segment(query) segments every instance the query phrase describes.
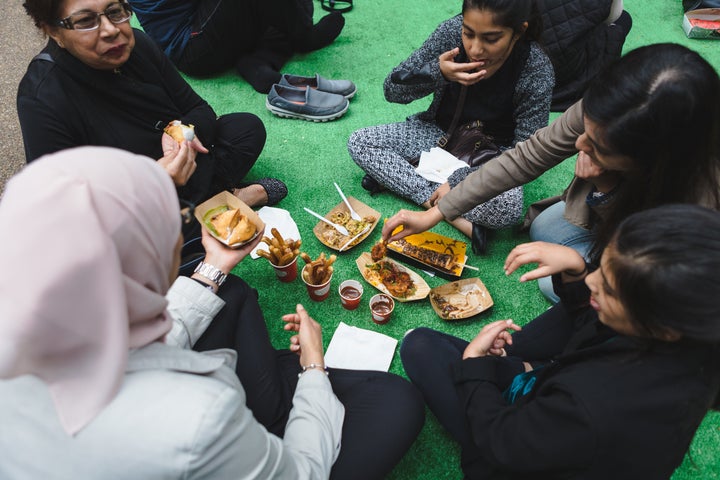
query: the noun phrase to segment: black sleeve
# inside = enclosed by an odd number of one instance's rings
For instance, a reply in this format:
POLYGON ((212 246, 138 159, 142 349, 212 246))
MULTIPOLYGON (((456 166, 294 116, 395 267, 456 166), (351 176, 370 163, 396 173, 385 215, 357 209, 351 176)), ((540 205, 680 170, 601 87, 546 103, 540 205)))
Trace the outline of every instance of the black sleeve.
POLYGON ((558 468, 569 469, 587 467, 594 455, 598 436, 592 427, 589 415, 582 401, 574 396, 563 384, 545 382, 541 390, 529 401, 514 405, 507 405, 497 384, 497 376, 500 357, 480 357, 461 361, 454 365, 453 376, 461 403, 467 416, 471 433, 480 462, 507 472, 536 472, 558 468))
POLYGON ((143 43, 143 47, 152 51, 152 55, 159 66, 160 73, 166 90, 180 112, 182 111, 180 120, 187 125, 191 124, 195 126, 196 134, 205 147, 210 148, 215 142, 215 128, 217 116, 213 109, 203 98, 198 95, 181 75, 169 59, 144 32, 134 30, 137 41, 143 43))

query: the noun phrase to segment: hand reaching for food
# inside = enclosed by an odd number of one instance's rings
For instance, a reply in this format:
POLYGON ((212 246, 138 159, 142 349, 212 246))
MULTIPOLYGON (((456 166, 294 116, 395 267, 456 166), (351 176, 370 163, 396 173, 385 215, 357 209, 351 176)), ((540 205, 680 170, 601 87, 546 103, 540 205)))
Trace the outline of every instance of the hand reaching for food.
POLYGON ((309 315, 302 305, 298 304, 296 307, 296 313, 284 315, 281 319, 287 323, 283 326, 285 331, 299 332, 290 338, 290 350, 296 353, 300 356, 300 365, 307 365, 313 364, 320 365, 324 365, 322 334, 321 326, 313 319, 309 315))
POLYGON ((586 264, 584 258, 572 248, 546 242, 531 242, 518 245, 509 253, 504 265, 505 274, 509 275, 522 266, 532 263, 537 263, 537 268, 521 275, 520 281, 524 282, 552 275, 558 273, 565 272, 576 280, 582 279, 586 270, 586 264))

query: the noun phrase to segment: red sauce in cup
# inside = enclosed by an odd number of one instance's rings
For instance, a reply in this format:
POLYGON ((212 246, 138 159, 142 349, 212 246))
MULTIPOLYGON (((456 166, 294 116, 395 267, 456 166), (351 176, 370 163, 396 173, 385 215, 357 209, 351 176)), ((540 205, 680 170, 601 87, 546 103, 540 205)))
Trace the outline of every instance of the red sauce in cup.
POLYGON ((340 292, 341 296, 342 296, 348 299, 355 299, 359 298, 361 294, 359 290, 356 288, 352 286, 347 286, 343 288, 342 288, 340 292))

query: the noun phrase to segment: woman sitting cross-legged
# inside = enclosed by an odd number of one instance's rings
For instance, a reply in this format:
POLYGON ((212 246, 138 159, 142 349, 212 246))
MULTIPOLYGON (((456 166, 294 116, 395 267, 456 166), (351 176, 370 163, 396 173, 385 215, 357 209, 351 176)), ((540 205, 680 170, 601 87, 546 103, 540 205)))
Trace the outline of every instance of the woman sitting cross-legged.
MULTIPOLYGON (((540 29, 533 0, 463 0, 462 13, 442 23, 419 48, 389 74, 384 83, 385 96, 389 101, 406 104, 432 94, 434 99, 427 111, 412 116, 403 122, 364 128, 353 133, 348 140, 348 149, 351 157, 367 174, 363 180, 363 186, 372 191, 384 187, 427 208, 432 206, 430 199, 440 185, 421 176, 409 161, 435 146, 439 138, 461 125, 478 120, 483 122, 484 132, 492 137, 499 147, 508 148, 526 139, 539 128, 547 125, 554 78, 550 61, 535 40, 540 29)), ((473 240, 473 248, 478 254, 485 251, 485 228, 499 228, 511 226, 520 219, 523 207, 522 188, 518 187, 501 194, 469 210, 450 223, 473 240)), ((452 186, 463 180, 472 169, 466 166, 453 172, 448 180, 452 186)))
POLYGON ((204 232, 205 262, 221 274, 177 278, 182 243, 180 210, 174 185, 163 169, 151 159, 108 147, 83 147, 41 157, 9 181, 0 206, 0 259, 13 278, 0 286, 0 451, 0 478, 107 479, 322 479, 384 478, 405 453, 422 427, 424 411, 421 396, 408 381, 386 372, 325 369, 321 328, 300 304, 282 318, 292 335, 291 350, 275 351, 271 345, 255 289, 229 272, 259 241, 232 251, 204 232))
POLYGON ((561 301, 521 329, 509 319, 488 323, 471 342, 425 328, 413 330, 403 340, 401 355, 407 375, 421 390, 431 410, 462 448, 462 469, 470 479, 590 478, 595 479, 668 479, 681 463, 695 432, 708 410, 720 408, 720 278, 720 212, 693 205, 669 205, 633 214, 622 222, 603 253, 599 268, 590 273, 583 257, 571 248, 538 241, 516 247, 505 261, 508 274, 527 263, 537 263, 539 267, 521 276, 521 282, 552 274, 561 301))
POLYGON ((196 204, 223 190, 230 190, 251 207, 276 203, 286 196, 287 188, 283 182, 269 177, 248 183, 244 179, 260 155, 266 140, 266 132, 262 121, 254 114, 238 112, 217 116, 211 106, 195 92, 151 39, 145 33, 130 26, 131 6, 124 0, 25 0, 24 7, 38 28, 49 37, 47 45, 31 62, 18 88, 17 105, 27 161, 31 162, 42 155, 77 146, 94 145, 119 148, 156 159, 172 177, 180 197, 196 204), (163 128, 175 119, 194 126, 196 137, 192 140, 175 141, 163 128))

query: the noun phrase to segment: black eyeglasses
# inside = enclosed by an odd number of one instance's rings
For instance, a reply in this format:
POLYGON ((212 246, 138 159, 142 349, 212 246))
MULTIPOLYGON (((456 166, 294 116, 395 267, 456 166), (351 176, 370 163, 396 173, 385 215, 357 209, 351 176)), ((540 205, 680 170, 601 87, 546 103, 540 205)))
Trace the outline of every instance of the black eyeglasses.
POLYGON ((56 25, 60 26, 66 29, 82 31, 91 31, 98 28, 101 21, 100 17, 104 15, 108 20, 114 24, 120 24, 129 20, 132 15, 132 10, 129 4, 124 2, 116 2, 108 5, 106 9, 102 12, 86 11, 77 12, 57 21, 56 25))
POLYGON ((195 204, 191 203, 191 202, 180 199, 179 201, 181 209, 180 210, 181 222, 186 225, 191 223, 194 220, 195 204))

